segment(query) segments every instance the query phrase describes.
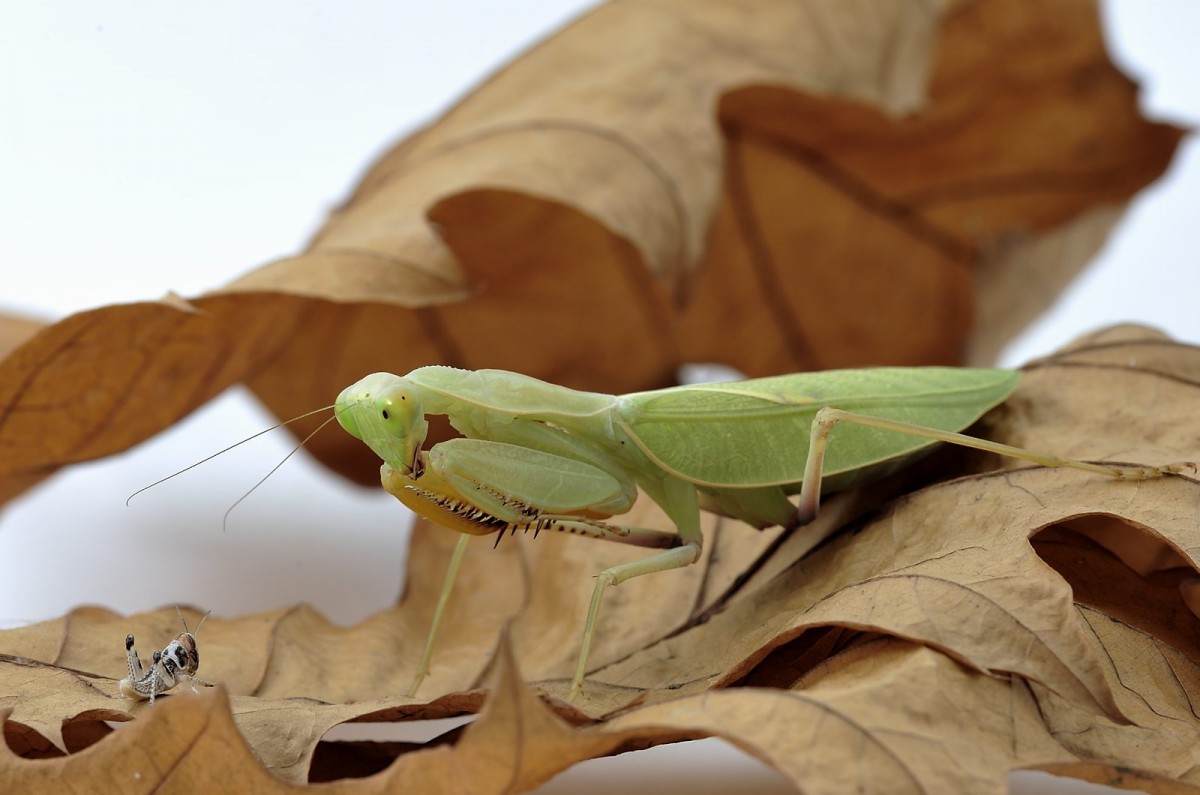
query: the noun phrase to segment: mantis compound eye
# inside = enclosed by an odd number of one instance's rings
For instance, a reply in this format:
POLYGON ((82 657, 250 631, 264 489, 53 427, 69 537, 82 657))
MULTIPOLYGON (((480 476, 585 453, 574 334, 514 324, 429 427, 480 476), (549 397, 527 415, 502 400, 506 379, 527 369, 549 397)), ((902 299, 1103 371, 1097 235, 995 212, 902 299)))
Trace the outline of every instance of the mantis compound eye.
POLYGON ((380 421, 391 435, 398 438, 408 435, 423 422, 423 410, 419 399, 412 392, 407 383, 400 382, 385 389, 372 398, 372 403, 376 406, 380 421))

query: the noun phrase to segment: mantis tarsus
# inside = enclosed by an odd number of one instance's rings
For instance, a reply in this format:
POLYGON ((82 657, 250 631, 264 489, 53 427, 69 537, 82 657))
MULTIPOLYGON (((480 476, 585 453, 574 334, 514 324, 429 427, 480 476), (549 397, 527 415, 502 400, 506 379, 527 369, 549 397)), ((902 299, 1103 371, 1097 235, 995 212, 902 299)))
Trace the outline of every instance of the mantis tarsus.
POLYGON ((1020 374, 1006 370, 951 368, 889 368, 816 372, 729 383, 678 387, 621 396, 576 391, 504 370, 469 371, 431 365, 402 376, 375 372, 344 390, 335 403, 335 416, 346 431, 365 442, 383 461, 381 477, 384 488, 417 513, 463 534, 453 553, 428 638, 409 693, 414 694, 427 674, 438 630, 469 536, 524 530, 569 532, 657 549, 648 557, 599 572, 584 627, 582 644, 571 687, 572 697, 581 692, 604 590, 632 578, 693 564, 701 553, 700 509, 713 510, 759 527, 804 525, 816 516, 821 495, 881 476, 936 442, 948 442, 1055 467, 1068 467, 1121 479, 1144 479, 1196 467, 1188 463, 1161 467, 1098 464, 1068 460, 958 434, 1007 397, 1016 386, 1020 374), (612 524, 606 520, 631 508, 639 488, 660 506, 675 525, 676 533, 612 524), (422 450, 428 430, 426 415, 445 415, 461 436, 422 450), (799 493, 797 505, 786 497, 799 493))

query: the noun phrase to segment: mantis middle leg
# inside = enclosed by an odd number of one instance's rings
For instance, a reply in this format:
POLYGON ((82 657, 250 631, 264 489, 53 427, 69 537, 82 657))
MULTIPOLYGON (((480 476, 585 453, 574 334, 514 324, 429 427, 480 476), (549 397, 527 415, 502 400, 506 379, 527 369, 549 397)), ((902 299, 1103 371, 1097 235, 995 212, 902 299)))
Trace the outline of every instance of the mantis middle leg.
MULTIPOLYGON (((558 532, 568 532, 594 538, 620 541, 640 546, 651 546, 658 547, 679 542, 679 537, 672 534, 662 534, 657 531, 623 527, 595 522, 573 521, 567 517, 543 516, 539 515, 536 521, 549 524, 545 529, 558 532)), ((414 696, 430 670, 433 652, 447 605, 454 588, 470 535, 462 534, 456 544, 447 567, 431 625, 415 675, 405 695, 414 696)), ((527 528, 514 525, 509 532, 527 528)), ((592 597, 597 603, 594 611, 598 612, 598 597, 592 597)), ((535 525, 533 529, 537 532, 541 529, 535 525)), ((593 626, 596 619, 590 618, 593 626)))
POLYGON ((698 495, 693 485, 671 478, 663 480, 659 502, 671 519, 675 521, 681 545, 640 560, 618 565, 604 570, 598 575, 585 624, 580 654, 570 690, 570 697, 573 701, 581 694, 589 656, 603 596, 607 588, 639 576, 689 566, 699 559, 703 542, 699 521, 698 495))

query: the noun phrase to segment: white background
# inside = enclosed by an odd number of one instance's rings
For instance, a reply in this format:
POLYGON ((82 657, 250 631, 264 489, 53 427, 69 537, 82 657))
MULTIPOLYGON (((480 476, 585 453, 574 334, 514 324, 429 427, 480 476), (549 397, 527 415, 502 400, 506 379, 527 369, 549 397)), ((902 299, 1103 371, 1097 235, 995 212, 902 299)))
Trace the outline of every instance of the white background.
MULTIPOLYGON (((365 0, 348 5, 294 0, 255 3, 79 2, 0 6, 0 309, 51 319, 105 303, 202 293, 263 262, 298 251, 329 209, 345 197, 366 164, 396 139, 431 117, 493 69, 590 5, 572 0, 418 3, 365 0)), ((0 513, 0 627, 50 618, 86 602, 131 612, 179 602, 231 616, 308 600, 338 622, 352 623, 395 602, 406 544, 402 512, 390 498, 341 486, 298 457, 234 512, 224 534, 219 526, 224 509, 287 452, 286 439, 264 439, 122 505, 129 492, 273 421, 235 389, 174 429, 122 456, 62 473, 0 513), (281 528, 275 518, 297 502, 306 502, 281 528)), ((1195 252, 1200 249, 1200 156, 1188 138, 1166 178, 1142 195, 1102 255, 1059 306, 1005 353, 1006 365, 1046 353, 1084 331, 1124 319, 1151 323, 1188 342, 1200 342, 1200 279, 1195 252)), ((1199 53, 1200 4, 1125 0, 1103 4, 1115 61, 1143 83, 1145 113, 1190 126, 1200 116, 1199 53)), ((713 740, 589 763, 550 783, 546 792, 605 791, 622 787, 668 791, 787 791, 764 767, 713 740)), ((1015 780, 1022 792, 1041 791, 1045 778, 1022 775, 1015 780)))

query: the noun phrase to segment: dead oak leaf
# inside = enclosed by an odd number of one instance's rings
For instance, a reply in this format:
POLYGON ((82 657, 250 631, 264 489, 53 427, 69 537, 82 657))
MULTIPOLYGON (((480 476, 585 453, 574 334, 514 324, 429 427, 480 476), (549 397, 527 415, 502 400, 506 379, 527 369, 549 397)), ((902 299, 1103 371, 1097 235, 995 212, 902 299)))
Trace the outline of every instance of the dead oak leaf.
MULTIPOLYGON (((221 792, 264 793, 298 792, 298 788, 272 776, 250 752, 233 722, 227 699, 217 690, 198 697, 167 698, 155 706, 150 719, 138 721, 105 737, 103 741, 68 756, 37 760, 22 759, 14 754, 11 745, 0 744, 0 775, 10 789, 32 795, 62 791, 65 782, 83 782, 91 792, 152 793, 221 792)), ((19 718, 13 713, 6 723, 6 734, 19 718)), ((7 664, 0 663, 0 682, 6 677, 7 664)))
POLYGON ((52 750, 34 737, 42 738, 61 754, 69 748, 64 736, 65 727, 74 721, 92 721, 122 718, 127 701, 118 694, 115 681, 100 679, 37 661, 5 654, 0 656, 0 711, 5 711, 4 736, 10 748, 52 750))
MULTIPOLYGON (((1135 89, 1108 61, 1094 3, 1075 0, 1032 6, 990 0, 931 5, 910 0, 837 2, 612 3, 598 8, 506 67, 432 124, 381 157, 304 253, 261 268, 212 294, 84 311, 43 330, 0 362, 0 496, 10 496, 62 465, 113 454, 167 427, 233 383, 248 382, 279 416, 291 417, 329 403, 342 388, 372 370, 404 371, 429 363, 510 368, 571 386, 621 393, 670 384, 681 361, 723 361, 753 375, 837 366, 962 362, 969 347, 979 361, 1048 301, 1102 240, 1118 206, 1165 169, 1182 132, 1139 117, 1135 89)), ((375 462, 362 445, 342 433, 325 433, 310 446, 321 461, 363 482, 375 481, 375 462)))
POLYGON ((1048 729, 1060 744, 1081 760, 1106 762, 1109 784, 1133 787, 1151 792, 1171 791, 1170 784, 1177 782, 1200 786, 1200 723, 1194 703, 1195 694, 1200 691, 1200 673, 1194 652, 1186 655, 1147 632, 1129 626, 1097 610, 1081 607, 1079 611, 1083 626, 1089 630, 1107 668, 1106 672, 1123 712, 1130 717, 1130 724, 1120 724, 1082 711, 1034 683, 1032 688, 1048 729), (1168 781, 1153 782, 1160 777, 1168 781))
POLYGON ((784 774, 805 793, 846 793, 1007 792, 1007 772, 1023 760, 1071 760, 1040 723, 1028 688, 1019 680, 997 679, 973 672, 931 649, 895 640, 878 640, 832 658, 790 691, 754 689, 720 691, 651 706, 614 719, 605 728, 629 730, 635 727, 686 727, 724 738, 784 774))

